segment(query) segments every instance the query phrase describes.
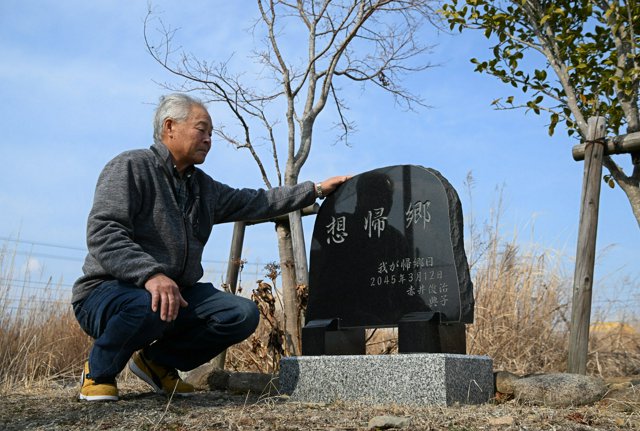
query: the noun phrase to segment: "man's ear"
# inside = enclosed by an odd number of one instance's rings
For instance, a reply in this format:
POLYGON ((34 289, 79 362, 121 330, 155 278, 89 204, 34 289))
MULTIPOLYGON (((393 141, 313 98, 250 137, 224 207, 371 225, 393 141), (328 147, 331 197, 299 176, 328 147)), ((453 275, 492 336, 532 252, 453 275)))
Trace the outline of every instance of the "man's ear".
POLYGON ((164 120, 163 125, 163 129, 162 127, 163 134, 169 136, 173 131, 174 126, 175 124, 173 119, 169 118, 168 118, 164 120))

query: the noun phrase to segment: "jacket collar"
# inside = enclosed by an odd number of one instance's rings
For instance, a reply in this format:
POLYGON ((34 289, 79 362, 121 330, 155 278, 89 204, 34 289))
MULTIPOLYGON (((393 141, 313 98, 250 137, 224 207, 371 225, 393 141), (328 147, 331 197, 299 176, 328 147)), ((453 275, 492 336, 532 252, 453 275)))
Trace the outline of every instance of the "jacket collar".
MULTIPOLYGON (((160 156, 161 160, 169 173, 170 171, 175 178, 181 178, 174 163, 170 152, 168 148, 162 143, 154 143, 151 148, 155 149, 160 156)), ((195 171, 195 167, 192 165, 185 169, 183 178, 190 178, 195 171)))

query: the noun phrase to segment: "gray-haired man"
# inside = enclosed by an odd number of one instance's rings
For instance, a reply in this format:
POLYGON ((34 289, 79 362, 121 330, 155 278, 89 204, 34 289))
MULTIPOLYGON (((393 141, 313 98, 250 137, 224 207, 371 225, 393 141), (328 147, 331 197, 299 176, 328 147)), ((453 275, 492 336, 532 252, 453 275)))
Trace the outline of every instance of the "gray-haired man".
POLYGON ((95 341, 84 368, 80 399, 94 401, 119 399, 115 378, 128 362, 131 370, 159 393, 191 394, 194 388, 180 379, 176 370, 190 370, 208 361, 229 346, 248 337, 257 327, 259 316, 256 305, 249 300, 216 289, 209 283, 199 283, 203 273, 200 258, 214 224, 239 220, 271 218, 312 204, 317 197, 330 193, 349 177, 334 177, 317 184, 305 182, 295 186, 274 188, 269 190, 235 189, 214 180, 195 166, 204 162, 211 146, 212 122, 205 106, 198 100, 183 94, 173 94, 162 98, 154 118, 154 144, 150 149, 128 151, 117 156, 106 165, 99 178, 87 227, 88 254, 83 267, 83 275, 74 284, 72 302, 79 324, 95 341))

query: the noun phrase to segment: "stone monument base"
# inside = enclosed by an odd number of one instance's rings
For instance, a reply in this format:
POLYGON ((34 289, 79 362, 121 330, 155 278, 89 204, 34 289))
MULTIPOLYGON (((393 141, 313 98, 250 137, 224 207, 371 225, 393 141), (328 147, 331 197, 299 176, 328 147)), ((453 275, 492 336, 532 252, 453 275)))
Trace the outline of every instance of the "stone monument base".
POLYGON ((399 404, 448 406, 456 403, 467 404, 478 404, 486 402, 494 396, 492 361, 489 357, 439 353, 433 354, 361 355, 327 356, 309 356, 289 357, 281 359, 279 382, 281 393, 290 395, 293 401, 314 402, 354 401, 369 404, 399 404))

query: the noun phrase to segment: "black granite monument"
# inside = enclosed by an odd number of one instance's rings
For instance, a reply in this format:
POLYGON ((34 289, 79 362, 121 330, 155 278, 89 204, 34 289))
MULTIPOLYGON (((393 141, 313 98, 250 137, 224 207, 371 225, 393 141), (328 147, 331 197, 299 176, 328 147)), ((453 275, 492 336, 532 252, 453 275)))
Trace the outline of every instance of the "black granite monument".
POLYGON ((464 324, 473 322, 473 291, 463 241, 463 221, 461 205, 456 191, 440 173, 432 169, 409 165, 376 169, 356 176, 344 184, 322 204, 316 219, 311 248, 309 299, 306 317, 307 323, 302 332, 302 355, 345 354, 365 354, 364 328, 398 327, 400 353, 418 352, 466 353, 464 324))

